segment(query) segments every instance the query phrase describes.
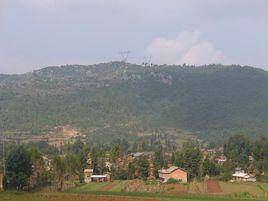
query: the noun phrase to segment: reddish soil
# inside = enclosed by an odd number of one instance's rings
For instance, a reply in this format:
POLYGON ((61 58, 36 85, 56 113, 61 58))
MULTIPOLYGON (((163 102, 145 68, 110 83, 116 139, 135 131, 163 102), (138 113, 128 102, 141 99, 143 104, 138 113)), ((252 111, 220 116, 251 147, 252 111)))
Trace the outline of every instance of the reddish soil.
POLYGON ((137 198, 132 197, 118 196, 110 196, 92 195, 75 195, 69 194, 71 195, 49 195, 45 196, 48 200, 52 199, 53 200, 66 200, 64 199, 80 201, 91 199, 89 200, 100 201, 162 201, 159 199, 145 198, 141 198, 135 197, 137 198))
POLYGON ((100 191, 101 191, 105 192, 110 190, 117 185, 117 182, 115 181, 113 181, 111 182, 100 189, 100 191))
POLYGON ((206 182, 207 188, 208 193, 215 193, 215 194, 219 193, 223 193, 223 192, 218 182, 216 181, 209 180, 206 182))
POLYGON ((183 185, 179 184, 164 184, 163 187, 164 185, 165 192, 174 193, 186 193, 187 191, 186 189, 183 185))

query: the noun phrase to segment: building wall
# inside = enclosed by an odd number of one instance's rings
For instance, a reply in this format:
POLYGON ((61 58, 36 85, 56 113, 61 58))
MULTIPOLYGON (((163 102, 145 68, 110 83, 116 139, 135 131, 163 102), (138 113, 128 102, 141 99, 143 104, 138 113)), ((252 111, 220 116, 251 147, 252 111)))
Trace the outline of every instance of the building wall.
POLYGON ((180 169, 178 169, 172 172, 173 173, 165 174, 161 174, 160 172, 159 177, 164 179, 163 183, 164 182, 166 182, 169 180, 167 179, 173 178, 178 180, 182 180, 181 181, 186 183, 187 181, 187 172, 184 171, 180 169))

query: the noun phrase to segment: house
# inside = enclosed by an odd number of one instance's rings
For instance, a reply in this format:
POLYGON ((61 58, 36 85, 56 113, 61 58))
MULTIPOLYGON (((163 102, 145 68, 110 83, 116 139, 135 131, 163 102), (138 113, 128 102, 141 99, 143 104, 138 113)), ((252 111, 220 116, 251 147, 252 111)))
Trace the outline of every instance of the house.
POLYGON ((84 181, 85 183, 96 182, 110 182, 111 180, 110 174, 98 175, 93 175, 93 169, 84 169, 84 181))
POLYGON ((219 156, 221 157, 215 158, 215 162, 219 165, 220 165, 224 164, 227 160, 227 158, 223 155, 219 156))
POLYGON ((84 182, 87 183, 91 182, 91 177, 93 174, 93 169, 84 169, 84 182))
POLYGON ((176 179, 185 183, 187 182, 187 172, 184 170, 180 168, 175 166, 171 166, 170 168, 166 169, 158 170, 159 177, 162 181, 163 183, 167 182, 170 178, 176 179))
POLYGON ((249 182, 256 182, 256 177, 253 175, 251 175, 247 173, 245 173, 245 171, 240 168, 236 168, 235 171, 234 175, 233 173, 232 176, 233 177, 232 181, 236 181, 249 182))
POLYGON ((0 191, 4 190, 3 189, 3 182, 4 174, 1 170, 0 173, 0 191))
POLYGON ((154 154, 154 152, 135 152, 137 153, 132 153, 128 154, 127 159, 128 162, 132 162, 134 159, 142 156, 146 156, 150 158, 152 158, 154 154))
POLYGON ((91 182, 110 182, 111 180, 111 178, 109 174, 105 174, 103 175, 91 175, 91 182))

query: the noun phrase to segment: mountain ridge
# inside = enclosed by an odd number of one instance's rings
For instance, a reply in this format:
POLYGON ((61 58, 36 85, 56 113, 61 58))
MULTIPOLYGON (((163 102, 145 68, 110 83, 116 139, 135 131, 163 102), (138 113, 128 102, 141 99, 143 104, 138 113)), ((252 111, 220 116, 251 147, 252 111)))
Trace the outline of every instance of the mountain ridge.
MULTIPOLYGON (((84 133, 93 128, 102 128, 110 124, 110 133, 120 133, 126 137, 129 131, 135 132, 139 129, 151 129, 165 127, 172 127, 191 131, 205 138, 224 136, 236 132, 243 132, 252 136, 268 134, 268 72, 264 70, 247 66, 229 65, 210 65, 198 67, 192 66, 170 66, 166 65, 146 67, 140 65, 118 62, 112 62, 86 66, 82 65, 71 65, 56 67, 49 67, 19 75, 0 75, 0 129, 5 132, 14 131, 28 131, 33 134, 37 134, 55 126, 68 124, 81 129, 84 133)), ((105 129, 103 136, 109 135, 109 129, 105 129)))

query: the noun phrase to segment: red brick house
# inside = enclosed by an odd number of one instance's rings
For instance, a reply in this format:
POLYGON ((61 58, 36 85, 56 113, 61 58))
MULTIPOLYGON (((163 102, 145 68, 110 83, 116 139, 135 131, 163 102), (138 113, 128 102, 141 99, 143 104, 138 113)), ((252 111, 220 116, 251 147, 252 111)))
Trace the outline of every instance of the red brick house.
POLYGON ((187 183, 187 172, 184 170, 180 168, 175 166, 171 166, 170 168, 166 169, 158 170, 159 177, 162 181, 163 183, 167 182, 170 178, 176 179, 182 182, 187 183))

